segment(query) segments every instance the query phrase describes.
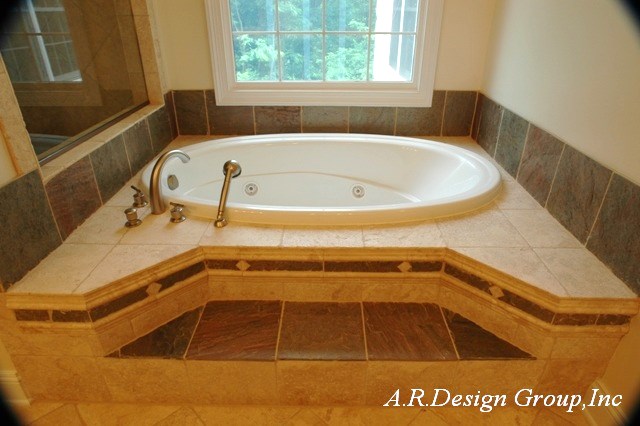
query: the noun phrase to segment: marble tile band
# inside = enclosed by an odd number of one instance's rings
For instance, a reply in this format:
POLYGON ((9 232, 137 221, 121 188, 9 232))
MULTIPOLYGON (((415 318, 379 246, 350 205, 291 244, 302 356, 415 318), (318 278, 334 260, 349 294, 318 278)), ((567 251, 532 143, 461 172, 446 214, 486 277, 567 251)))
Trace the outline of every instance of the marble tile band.
POLYGON ((157 293, 161 293, 170 288, 176 288, 191 282, 193 277, 205 273, 215 273, 217 277, 225 272, 250 276, 256 273, 264 274, 289 272, 296 273, 323 273, 326 280, 349 272, 349 277, 357 278, 362 275, 371 278, 392 276, 402 279, 407 277, 420 278, 439 278, 454 282, 461 287, 479 291, 490 297, 499 304, 507 305, 548 324, 565 326, 612 325, 624 325, 629 323, 631 316, 623 314, 583 312, 556 312, 512 291, 497 279, 493 280, 479 276, 471 265, 466 265, 458 260, 425 261, 400 259, 394 260, 343 260, 325 259, 314 261, 306 261, 295 259, 252 259, 248 257, 240 256, 233 259, 208 259, 189 264, 174 272, 169 272, 162 276, 150 278, 141 287, 99 304, 86 310, 13 309, 18 321, 44 322, 76 322, 81 323, 98 321, 142 301, 151 302, 157 293))

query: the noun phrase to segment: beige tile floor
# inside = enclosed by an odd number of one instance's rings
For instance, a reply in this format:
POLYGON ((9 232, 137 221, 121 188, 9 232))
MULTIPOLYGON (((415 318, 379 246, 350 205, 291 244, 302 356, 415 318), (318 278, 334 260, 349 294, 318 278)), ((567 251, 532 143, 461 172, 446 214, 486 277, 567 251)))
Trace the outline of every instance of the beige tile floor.
MULTIPOLYGON (((168 223, 168 215, 150 215, 147 208, 141 210, 142 226, 130 229, 124 227, 124 209, 131 205, 133 192, 129 186, 138 184, 139 174, 74 232, 70 237, 9 291, 19 293, 83 294, 104 286, 115 280, 198 246, 238 247, 244 246, 303 247, 448 247, 475 258, 557 296, 635 298, 635 294, 603 264, 587 250, 545 210, 509 175, 497 164, 503 178, 503 191, 493 202, 481 209, 461 215, 393 226, 381 226, 321 228, 280 226, 259 226, 232 222, 224 229, 214 229, 211 220, 191 217, 181 224, 168 223)), ((478 152, 490 158, 472 139, 456 137, 436 139, 478 152)), ((207 137, 180 136, 166 148, 171 149, 202 141, 207 137)))

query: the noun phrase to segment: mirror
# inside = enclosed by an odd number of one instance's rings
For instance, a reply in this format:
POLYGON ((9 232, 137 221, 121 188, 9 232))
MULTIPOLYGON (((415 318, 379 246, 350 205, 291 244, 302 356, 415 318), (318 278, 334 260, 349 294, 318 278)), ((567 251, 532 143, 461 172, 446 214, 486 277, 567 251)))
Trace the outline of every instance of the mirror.
POLYGON ((0 51, 6 67, 39 162, 44 163, 93 135, 114 121, 148 103, 146 88, 130 0, 20 0, 14 4, 2 27, 0 37, 0 51))

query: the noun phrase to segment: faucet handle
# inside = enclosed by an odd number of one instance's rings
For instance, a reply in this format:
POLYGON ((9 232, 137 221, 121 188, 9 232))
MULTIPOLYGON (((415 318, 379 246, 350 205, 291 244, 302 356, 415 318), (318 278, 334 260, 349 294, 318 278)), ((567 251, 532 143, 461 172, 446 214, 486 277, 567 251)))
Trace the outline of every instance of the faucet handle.
POLYGON ((170 222, 174 223, 178 223, 182 222, 187 219, 186 218, 183 213, 184 207, 184 205, 176 203, 170 202, 171 207, 170 213, 171 217, 170 222))
POLYGON ((132 185, 131 184, 131 188, 137 192, 133 195, 134 201, 133 206, 137 208, 139 208, 144 207, 148 205, 148 200, 147 202, 146 195, 140 189, 132 185))

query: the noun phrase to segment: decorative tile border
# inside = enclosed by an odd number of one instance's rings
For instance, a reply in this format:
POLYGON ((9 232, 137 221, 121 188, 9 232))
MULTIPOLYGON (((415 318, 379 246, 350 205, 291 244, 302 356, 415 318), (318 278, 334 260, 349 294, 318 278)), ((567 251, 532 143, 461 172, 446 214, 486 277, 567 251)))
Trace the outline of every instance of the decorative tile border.
MULTIPOLYGON (((157 295, 171 288, 181 287, 206 274, 218 276, 236 275, 253 276, 257 273, 265 277, 286 273, 301 274, 300 277, 320 273, 327 282, 334 277, 344 277, 345 272, 354 278, 366 276, 370 278, 383 277, 411 278, 415 279, 440 278, 473 292, 480 292, 500 305, 507 306, 520 312, 526 317, 532 317, 549 325, 570 326, 624 325, 629 323, 632 316, 607 312, 598 313, 596 308, 590 306, 587 312, 580 312, 580 307, 571 308, 577 312, 557 311, 541 305, 534 300, 512 290, 514 280, 497 271, 491 272, 492 279, 476 273, 480 264, 474 266, 473 261, 460 259, 458 254, 451 258, 445 254, 441 260, 388 259, 384 260, 355 259, 343 260, 327 255, 321 260, 307 260, 279 258, 253 258, 249 255, 238 254, 235 258, 215 258, 191 262, 174 272, 166 272, 160 276, 147 272, 147 279, 141 281, 141 286, 107 300, 103 300, 86 310, 14 309, 17 321, 68 323, 93 323, 116 314, 140 302, 151 303, 157 295)), ((23 295, 21 301, 26 301, 23 295)))
POLYGON ((640 295, 640 241, 637 237, 640 233, 640 187, 588 157, 547 132, 522 118, 484 95, 480 93, 471 136, 545 208, 589 250, 593 253, 636 293, 640 295))

